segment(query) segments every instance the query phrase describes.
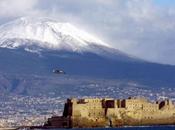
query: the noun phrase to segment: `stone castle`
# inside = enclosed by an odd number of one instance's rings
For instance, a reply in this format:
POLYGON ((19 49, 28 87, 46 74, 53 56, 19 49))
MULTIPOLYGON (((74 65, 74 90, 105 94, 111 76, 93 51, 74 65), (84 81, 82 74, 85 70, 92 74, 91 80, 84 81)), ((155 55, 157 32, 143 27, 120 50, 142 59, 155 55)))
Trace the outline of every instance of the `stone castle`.
POLYGON ((45 127, 64 128, 62 127, 69 128, 81 128, 104 127, 111 127, 130 126, 153 125, 171 125, 175 124, 175 107, 172 102, 171 100, 166 100, 154 102, 151 102, 144 98, 137 98, 133 97, 135 98, 121 99, 117 99, 115 100, 111 98, 107 98, 101 99, 97 98, 83 99, 67 99, 67 101, 64 108, 63 116, 56 116, 48 119, 48 122, 43 126, 45 127))

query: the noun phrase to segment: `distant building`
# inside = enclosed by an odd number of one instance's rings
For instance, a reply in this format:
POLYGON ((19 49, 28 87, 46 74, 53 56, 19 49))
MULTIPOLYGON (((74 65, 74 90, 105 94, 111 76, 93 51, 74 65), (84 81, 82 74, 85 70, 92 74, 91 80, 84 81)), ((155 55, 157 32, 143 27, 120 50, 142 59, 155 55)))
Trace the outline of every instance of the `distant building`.
POLYGON ((103 127, 111 127, 127 126, 154 125, 170 125, 175 124, 175 107, 172 102, 171 100, 158 101, 153 103, 144 98, 139 98, 117 99, 115 100, 111 98, 98 99, 100 98, 90 98, 88 99, 68 99, 65 105, 64 109, 63 116, 59 117, 55 117, 49 118, 47 124, 46 122, 45 127, 65 128, 69 127, 70 128, 80 128, 103 127))

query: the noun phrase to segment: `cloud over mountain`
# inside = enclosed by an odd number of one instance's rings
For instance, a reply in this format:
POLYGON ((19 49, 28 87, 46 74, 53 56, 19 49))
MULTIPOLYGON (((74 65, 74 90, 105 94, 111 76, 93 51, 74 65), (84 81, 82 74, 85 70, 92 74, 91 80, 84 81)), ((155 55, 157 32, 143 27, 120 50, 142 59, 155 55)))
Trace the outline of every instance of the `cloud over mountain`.
POLYGON ((35 18, 33 17, 23 17, 16 20, 7 23, 0 26, 0 47, 14 49, 22 47, 29 50, 29 48, 27 47, 35 46, 46 49, 57 50, 64 50, 76 52, 90 51, 92 50, 91 46, 98 46, 110 48, 110 45, 102 41, 96 37, 80 29, 69 23, 63 23, 44 17, 35 18))
POLYGON ((60 21, 67 21, 79 25, 81 25, 84 29, 94 33, 99 36, 105 41, 127 53, 135 55, 145 59, 158 62, 171 64, 175 64, 175 61, 171 58, 175 56, 175 45, 174 41, 175 25, 175 15, 174 2, 170 3, 169 0, 165 6, 158 0, 157 1, 151 0, 98 0, 90 0, 86 1, 78 0, 54 0, 50 1, 46 0, 18 0, 14 2, 13 0, 2 0, 0 3, 2 10, 0 14, 0 22, 3 23, 14 18, 24 16, 48 16, 59 20, 60 21))

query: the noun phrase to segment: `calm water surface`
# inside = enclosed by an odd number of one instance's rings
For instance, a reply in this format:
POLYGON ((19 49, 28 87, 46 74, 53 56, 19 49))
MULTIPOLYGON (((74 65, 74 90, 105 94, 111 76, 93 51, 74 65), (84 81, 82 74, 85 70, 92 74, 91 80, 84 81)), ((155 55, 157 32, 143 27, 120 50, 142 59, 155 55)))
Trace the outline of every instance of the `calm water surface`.
POLYGON ((89 129, 91 128, 81 129, 51 129, 54 130, 175 130, 175 126, 155 126, 157 127, 153 126, 155 127, 132 127, 118 128, 93 128, 89 129))

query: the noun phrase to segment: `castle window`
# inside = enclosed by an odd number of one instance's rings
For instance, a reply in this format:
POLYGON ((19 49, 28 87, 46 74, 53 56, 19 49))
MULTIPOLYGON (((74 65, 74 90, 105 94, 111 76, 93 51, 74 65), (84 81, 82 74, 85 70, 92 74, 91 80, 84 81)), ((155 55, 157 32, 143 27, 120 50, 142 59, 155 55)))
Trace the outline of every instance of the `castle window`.
POLYGON ((63 122, 62 124, 63 126, 67 126, 67 122, 63 122))
POLYGON ((89 113, 88 115, 90 118, 91 114, 91 113, 89 113))

